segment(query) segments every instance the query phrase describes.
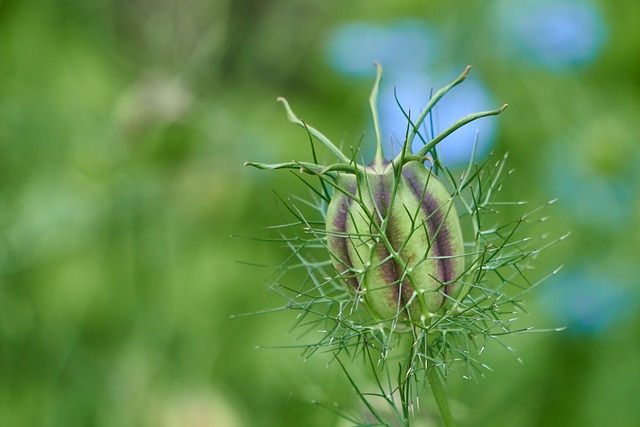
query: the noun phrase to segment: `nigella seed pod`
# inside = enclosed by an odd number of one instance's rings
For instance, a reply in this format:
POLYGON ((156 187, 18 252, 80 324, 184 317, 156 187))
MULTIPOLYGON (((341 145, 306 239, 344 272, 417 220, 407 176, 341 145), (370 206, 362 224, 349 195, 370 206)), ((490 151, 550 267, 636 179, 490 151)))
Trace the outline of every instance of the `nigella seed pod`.
POLYGON ((280 98, 291 121, 304 129, 311 144, 312 161, 292 161, 272 164, 249 162, 244 164, 265 170, 288 169, 307 186, 310 197, 277 198, 285 218, 284 223, 270 228, 278 234, 274 241, 292 251, 272 276, 271 288, 287 299, 287 304, 274 310, 295 310, 297 322, 311 337, 301 345, 305 358, 323 349, 331 353, 367 410, 365 424, 374 419, 381 425, 408 425, 422 384, 428 382, 446 426, 456 425, 440 380, 450 372, 474 372, 488 366, 477 363, 473 342, 481 341, 480 353, 490 339, 499 341, 506 334, 531 328, 512 329, 521 309, 521 294, 541 282, 528 280, 526 271, 540 251, 565 238, 537 242, 521 235, 521 225, 537 222, 533 211, 505 224, 500 222, 497 206, 511 203, 496 200, 502 186, 506 157, 495 163, 490 160, 477 162, 473 152, 468 166, 458 179, 443 165, 435 148, 453 132, 476 119, 499 114, 508 106, 467 115, 439 134, 421 133, 435 105, 450 90, 466 78, 469 68, 450 84, 431 94, 427 105, 416 115, 406 112, 407 130, 399 155, 387 159, 383 154, 376 103, 381 71, 380 65, 370 100, 376 143, 376 153, 371 163, 357 161, 363 153, 352 147, 349 156, 316 129, 297 117, 285 99, 280 98), (389 412, 396 422, 386 419, 386 415, 356 383, 343 360, 359 355, 377 379, 375 396, 399 396, 387 400, 389 412), (319 164, 316 141, 335 156, 337 160, 327 165, 319 164), (416 135, 424 144, 413 152, 416 135), (462 224, 469 230, 468 241, 463 240, 462 224), (284 283, 284 275, 298 283, 293 286, 284 283), (459 218, 456 206, 465 214, 459 218))
POLYGON ((453 298, 458 288, 458 282, 465 269, 463 236, 459 219, 452 198, 442 183, 421 162, 415 161, 403 165, 398 172, 389 161, 381 167, 369 166, 359 175, 340 173, 337 186, 347 190, 334 195, 328 206, 326 220, 327 244, 333 264, 339 275, 349 286, 362 295, 367 306, 374 316, 381 320, 399 318, 417 323, 424 322, 428 315, 439 310, 449 297, 453 298))
POLYGON ((411 120, 407 135, 400 154, 392 160, 384 159, 377 116, 376 101, 382 70, 377 63, 378 72, 370 100, 376 139, 376 152, 373 162, 367 166, 356 163, 354 159, 347 156, 323 134, 298 118, 284 98, 278 98, 284 105, 290 121, 304 128, 308 133, 337 157, 337 162, 326 166, 318 164, 312 139, 314 163, 295 161, 273 164, 249 162, 244 163, 261 169, 293 169, 319 177, 323 188, 313 191, 327 202, 325 217, 325 242, 338 278, 363 299, 373 317, 380 321, 395 320, 405 324, 426 325, 431 315, 441 309, 448 300, 455 299, 465 268, 465 254, 461 227, 452 196, 425 163, 438 164, 430 157, 437 145, 455 130, 476 119, 501 113, 507 105, 498 109, 470 114, 427 142, 416 153, 410 152, 415 136, 436 103, 452 88, 466 79, 469 67, 454 81, 433 94, 426 106, 415 120, 411 120))

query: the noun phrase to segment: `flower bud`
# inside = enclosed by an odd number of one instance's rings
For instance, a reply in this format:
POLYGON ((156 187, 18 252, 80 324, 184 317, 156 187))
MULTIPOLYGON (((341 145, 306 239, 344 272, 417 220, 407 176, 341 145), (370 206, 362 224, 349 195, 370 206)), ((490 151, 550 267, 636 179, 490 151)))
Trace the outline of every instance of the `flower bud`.
POLYGON ((327 242, 335 269, 348 285, 362 296, 371 313, 380 320, 400 319, 420 324, 441 308, 449 296, 454 296, 458 286, 457 282, 465 269, 463 237, 460 224, 452 198, 442 183, 421 162, 412 161, 403 165, 400 172, 389 163, 377 168, 370 166, 361 174, 340 173, 336 187, 344 191, 336 190, 328 207, 326 220, 327 242))

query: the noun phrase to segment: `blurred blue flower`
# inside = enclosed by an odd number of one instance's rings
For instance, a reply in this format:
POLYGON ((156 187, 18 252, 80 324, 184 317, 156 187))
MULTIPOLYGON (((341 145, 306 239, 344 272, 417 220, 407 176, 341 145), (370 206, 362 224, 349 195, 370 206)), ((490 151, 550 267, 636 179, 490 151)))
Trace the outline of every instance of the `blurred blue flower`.
MULTIPOLYGON (((364 22, 348 23, 338 27, 328 38, 326 51, 330 64, 340 73, 352 76, 369 78, 374 74, 373 61, 379 61, 384 68, 385 76, 381 83, 378 103, 382 136, 387 156, 391 157, 400 151, 407 129, 407 121, 398 104, 415 119, 428 102, 432 91, 448 83, 464 69, 464 64, 456 69, 439 66, 436 38, 438 32, 428 22, 416 20, 402 20, 389 25, 376 25, 364 22), (444 68, 447 72, 436 72, 444 68), (395 89, 399 101, 394 96, 395 89)), ((426 120, 421 133, 425 140, 446 129, 463 116, 476 111, 491 109, 497 107, 487 88, 473 74, 464 84, 457 87, 438 103, 431 117, 426 120)), ((465 165, 468 161, 478 136, 478 158, 490 150, 495 132, 495 118, 487 118, 459 130, 449 137, 438 148, 441 159, 447 166, 465 165)), ((417 150, 424 143, 416 137, 413 149, 417 150)))
POLYGON ((606 27, 600 10, 588 0, 525 0, 519 1, 503 0, 496 3, 494 11, 496 15, 496 30, 501 41, 506 46, 508 53, 528 63, 532 63, 551 70, 559 70, 589 64, 599 55, 606 38, 606 27))
POLYGON ((423 70, 434 63, 438 54, 433 28, 426 22, 412 19, 405 19, 389 25, 377 25, 365 22, 355 22, 347 23, 337 27, 329 36, 326 45, 326 53, 329 61, 333 68, 344 74, 369 78, 374 71, 373 62, 378 61, 384 66, 386 75, 391 76, 404 70, 423 70))
POLYGON ((560 326, 566 326, 569 334, 596 333, 603 332, 630 313, 638 304, 637 292, 630 294, 631 287, 626 283, 630 277, 617 269, 609 268, 605 274, 602 270, 606 266, 602 266, 596 270, 592 268, 584 268, 579 271, 559 276, 557 280, 548 283, 539 297, 541 302, 554 322, 560 326))
MULTIPOLYGON (((632 172, 623 167, 616 168, 613 172, 599 170, 602 160, 587 149, 590 145, 588 140, 578 134, 577 138, 581 143, 582 149, 577 150, 573 145, 566 141, 552 144, 548 159, 548 172, 547 176, 554 193, 564 201, 563 206, 570 211, 571 215, 575 222, 584 226, 595 227, 599 229, 615 230, 628 226, 632 219, 633 213, 631 208, 636 199, 637 192, 636 181, 632 177, 632 172)), ((607 149, 616 150, 614 146, 607 149)))

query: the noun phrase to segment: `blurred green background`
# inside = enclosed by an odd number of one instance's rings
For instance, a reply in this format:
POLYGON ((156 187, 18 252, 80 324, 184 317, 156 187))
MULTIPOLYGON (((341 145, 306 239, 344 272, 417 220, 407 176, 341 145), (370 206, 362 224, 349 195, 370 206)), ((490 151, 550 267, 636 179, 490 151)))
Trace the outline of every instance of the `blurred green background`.
MULTIPOLYGON (((336 366, 323 354, 303 362, 298 350, 255 349, 256 345, 292 345, 298 334, 290 331, 295 312, 230 319, 230 315, 267 309, 283 303, 264 283, 271 270, 241 263, 276 264, 288 254, 285 248, 231 236, 266 236, 263 227, 281 222, 273 191, 306 195, 306 190, 286 172, 270 173, 242 168, 243 160, 273 162, 310 158, 305 132, 288 123, 275 97, 286 96, 301 117, 346 146, 372 140, 366 102, 378 59, 386 69, 385 82, 426 103, 430 90, 452 79, 471 63, 476 92, 450 106, 453 115, 467 107, 494 108, 507 101, 511 107, 498 119, 478 124, 484 152, 510 153, 509 166, 516 170, 504 188, 504 199, 530 201, 532 208, 559 196, 540 232, 555 238, 571 230, 572 237, 542 254, 531 277, 540 278, 562 263, 566 267, 529 297, 527 323, 540 328, 568 326, 565 332, 509 337, 524 364, 498 346, 490 346, 482 357, 493 370, 476 382, 452 377, 447 388, 462 426, 640 426, 640 324, 639 307, 640 189, 640 2, 573 0, 551 1, 502 0, 470 1, 120 0, 0 1, 0 426, 344 426, 333 414, 311 402, 354 404, 354 394, 336 366)), ((465 153, 449 154, 455 172, 457 159, 465 153)))

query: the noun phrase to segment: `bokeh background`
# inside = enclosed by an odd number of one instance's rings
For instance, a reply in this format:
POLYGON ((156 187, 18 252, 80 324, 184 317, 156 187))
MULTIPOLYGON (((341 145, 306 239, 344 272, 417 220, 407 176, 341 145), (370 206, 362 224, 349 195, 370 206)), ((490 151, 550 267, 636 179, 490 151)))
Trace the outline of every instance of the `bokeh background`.
MULTIPOLYGON (((528 200, 532 208, 559 196, 539 232, 553 239, 571 230, 572 237, 541 254, 532 278, 541 278, 561 264, 566 267, 529 296, 527 323, 540 328, 567 327, 564 332, 518 335, 507 339, 524 363, 497 345, 487 348, 482 358, 492 369, 476 382, 451 376, 447 390, 462 426, 640 426, 640 291, 638 257, 640 250, 640 25, 640 3, 634 1, 574 0, 385 1, 207 0, 0 0, 0 426, 259 426, 337 426, 345 423, 312 401, 355 405, 354 395, 342 373, 321 354, 304 362, 297 349, 255 349, 259 346, 295 345, 294 312, 235 318, 231 315, 278 307, 283 301, 264 284, 271 270, 254 265, 278 264, 288 253, 283 247, 233 236, 265 237, 264 227, 281 222, 273 191, 306 195, 304 187, 286 172, 267 173, 241 167, 245 160, 272 162, 310 158, 305 132, 288 122, 275 97, 286 96, 300 116, 346 146, 372 141, 367 99, 375 73, 372 61, 379 60, 386 70, 380 103, 386 151, 397 150, 404 128, 392 99, 394 87, 406 108, 420 109, 433 89, 455 78, 468 63, 474 66, 469 80, 438 106, 437 128, 468 112, 511 104, 502 116, 475 123, 442 144, 442 160, 455 171, 467 160, 475 132, 479 131, 480 155, 510 153, 509 166, 516 170, 503 190, 505 200, 528 200)), ((437 426, 437 417, 424 422, 437 426)))

